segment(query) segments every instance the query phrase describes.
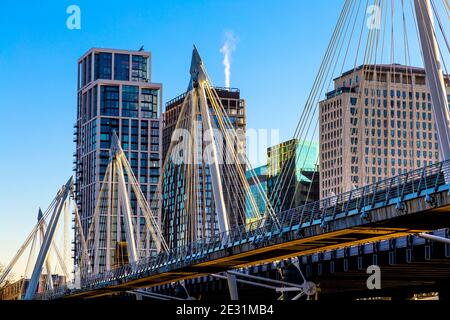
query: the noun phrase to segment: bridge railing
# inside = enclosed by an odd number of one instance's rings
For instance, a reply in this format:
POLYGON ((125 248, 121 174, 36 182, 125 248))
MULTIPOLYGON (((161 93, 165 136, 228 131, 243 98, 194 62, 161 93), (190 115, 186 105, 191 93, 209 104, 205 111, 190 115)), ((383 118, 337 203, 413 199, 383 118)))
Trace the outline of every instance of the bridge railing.
MULTIPOLYGON (((365 215, 371 210, 381 207, 392 205, 396 205, 398 210, 403 210, 403 201, 423 196, 432 197, 433 193, 449 189, 449 185, 445 181, 445 177, 450 175, 450 160, 430 165, 420 169, 402 174, 382 181, 329 198, 314 202, 308 203, 300 207, 291 209, 277 214, 279 222, 275 222, 269 215, 246 225, 239 226, 226 233, 222 233, 162 252, 154 257, 142 259, 135 263, 123 266, 104 273, 89 276, 82 280, 81 290, 93 290, 110 285, 118 281, 130 281, 161 271, 192 262, 200 262, 211 253, 247 243, 263 245, 265 241, 286 232, 298 230, 313 225, 321 224, 324 228, 329 221, 357 214, 365 215)), ((46 293, 46 297, 56 297, 69 293, 68 289, 59 288, 57 292, 46 293)))

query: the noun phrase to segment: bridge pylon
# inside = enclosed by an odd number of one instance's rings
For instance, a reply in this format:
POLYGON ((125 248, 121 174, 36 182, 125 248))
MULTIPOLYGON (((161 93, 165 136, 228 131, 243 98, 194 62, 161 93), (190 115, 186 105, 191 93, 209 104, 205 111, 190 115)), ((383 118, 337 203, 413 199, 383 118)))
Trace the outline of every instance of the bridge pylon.
MULTIPOLYGON (((414 0, 415 10, 423 59, 426 73, 427 82, 430 92, 436 125, 438 137, 440 161, 450 160, 450 109, 448 105, 446 89, 442 67, 442 61, 439 50, 434 23, 433 12, 431 6, 430 0, 414 0)), ((446 183, 450 183, 450 175, 445 175, 446 183)))

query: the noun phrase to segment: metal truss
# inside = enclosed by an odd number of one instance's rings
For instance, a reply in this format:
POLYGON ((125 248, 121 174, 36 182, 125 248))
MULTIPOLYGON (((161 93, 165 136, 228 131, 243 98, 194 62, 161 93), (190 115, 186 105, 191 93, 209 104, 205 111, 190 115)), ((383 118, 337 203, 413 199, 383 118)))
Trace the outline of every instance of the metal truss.
MULTIPOLYGON (((308 298, 314 296, 316 293, 316 285, 312 282, 306 281, 299 267, 298 269, 303 279, 304 280, 302 284, 298 284, 294 283, 257 276, 235 271, 228 271, 227 274, 230 274, 236 277, 236 281, 243 284, 265 288, 266 289, 274 290, 277 292, 284 294, 278 299, 282 301, 285 292, 300 292, 291 300, 297 300, 303 296, 307 294, 308 298), (240 279, 245 278, 247 279, 240 279)), ((228 279, 226 275, 220 274, 213 274, 212 276, 216 278, 223 279, 228 279)))

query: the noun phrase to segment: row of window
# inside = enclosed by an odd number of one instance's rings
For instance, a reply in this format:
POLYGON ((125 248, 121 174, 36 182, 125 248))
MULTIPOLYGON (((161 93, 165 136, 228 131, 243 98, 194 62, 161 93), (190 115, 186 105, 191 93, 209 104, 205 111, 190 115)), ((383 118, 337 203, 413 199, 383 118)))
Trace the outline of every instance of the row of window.
POLYGON ((100 97, 100 114, 107 116, 118 116, 133 117, 152 118, 154 119, 158 117, 158 109, 159 101, 158 103, 159 90, 155 89, 143 88, 140 91, 138 86, 122 86, 122 108, 121 115, 119 110, 120 92, 120 86, 116 86, 101 86, 100 97), (139 111, 141 112, 139 117, 139 111))
POLYGON ((94 54, 94 61, 93 72, 94 76, 92 79, 92 54, 90 54, 81 62, 79 67, 80 79, 79 87, 83 87, 88 84, 93 80, 103 79, 106 80, 112 80, 112 72, 114 68, 114 80, 125 81, 130 81, 148 82, 148 69, 149 65, 148 58, 144 56, 118 53, 99 52, 94 54))
MULTIPOLYGON (((414 96, 414 93, 410 91, 394 90, 390 90, 390 97, 393 98, 401 98, 406 99, 413 100, 414 96)), ((368 88, 364 88, 364 92, 365 96, 369 96, 369 92, 371 92, 371 96, 374 96, 381 97, 381 92, 383 96, 385 98, 389 97, 388 96, 388 90, 384 89, 385 90, 375 89, 369 90, 368 88)), ((431 97, 429 93, 423 92, 415 92, 415 99, 418 100, 424 100, 431 101, 431 97)))
MULTIPOLYGON (((372 168, 371 172, 372 172, 373 176, 364 176, 365 184, 376 183, 386 179, 388 172, 387 168, 383 168, 383 170, 372 168)), ((408 168, 391 168, 390 173, 391 176, 397 176, 395 175, 405 174, 411 170, 408 168)), ((360 176, 352 175, 350 179, 351 183, 356 188, 360 187, 357 185, 360 181, 360 176)), ((334 185, 328 181, 323 181, 324 188, 329 187, 334 185)), ((428 164, 433 164, 430 162, 424 161, 424 166, 428 164)), ((366 172, 368 175, 371 171, 366 168, 366 172)))
POLYGON ((150 121, 150 128, 149 125, 149 121, 145 120, 137 121, 139 120, 131 120, 131 128, 129 119, 122 119, 120 128, 119 123, 121 122, 117 119, 111 118, 101 118, 100 141, 100 148, 110 148, 113 131, 121 137, 122 146, 124 150, 129 150, 127 149, 135 150, 159 152, 159 121, 150 121))

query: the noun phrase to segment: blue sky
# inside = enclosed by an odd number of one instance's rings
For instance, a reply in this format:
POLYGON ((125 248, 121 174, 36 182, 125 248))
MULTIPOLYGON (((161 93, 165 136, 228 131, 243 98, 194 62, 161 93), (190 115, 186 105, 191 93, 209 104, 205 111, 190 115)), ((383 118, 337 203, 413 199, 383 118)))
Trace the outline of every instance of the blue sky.
POLYGON ((226 30, 232 30, 240 40, 232 59, 231 86, 240 88, 243 97, 247 100, 249 128, 281 128, 281 139, 291 137, 301 110, 301 104, 309 90, 338 15, 342 1, 279 1, 244 0, 154 1, 145 0, 113 1, 27 1, 25 6, 16 1, 2 0, 0 14, 0 106, 2 117, 0 129, 0 177, 0 263, 7 264, 34 225, 38 207, 46 208, 58 189, 72 173, 72 155, 74 148, 72 137, 76 106, 77 58, 91 47, 103 47, 137 49, 142 45, 153 54, 152 81, 164 83, 164 102, 186 90, 189 78, 188 72, 192 47, 194 43, 198 46, 214 85, 224 85, 221 48, 226 30), (81 30, 69 30, 66 26, 66 7, 76 3, 81 9, 81 30))
POLYGON ((305 102, 311 88, 340 12, 344 0, 163 0, 89 1, 85 0, 27 1, 25 6, 14 0, 2 0, 0 14, 0 106, 1 114, 0 141, 0 263, 6 264, 33 227, 39 207, 46 208, 59 188, 72 175, 73 134, 76 106, 77 59, 91 47, 102 47, 138 50, 142 45, 153 54, 152 80, 163 84, 163 97, 165 102, 184 92, 188 83, 192 45, 197 44, 214 85, 224 86, 223 57, 220 52, 226 31, 231 30, 240 40, 232 57, 231 86, 240 88, 242 97, 247 100, 247 127, 255 129, 279 129, 282 140, 291 138, 305 102), (66 26, 66 8, 74 3, 81 8, 81 30, 69 30, 66 26))

